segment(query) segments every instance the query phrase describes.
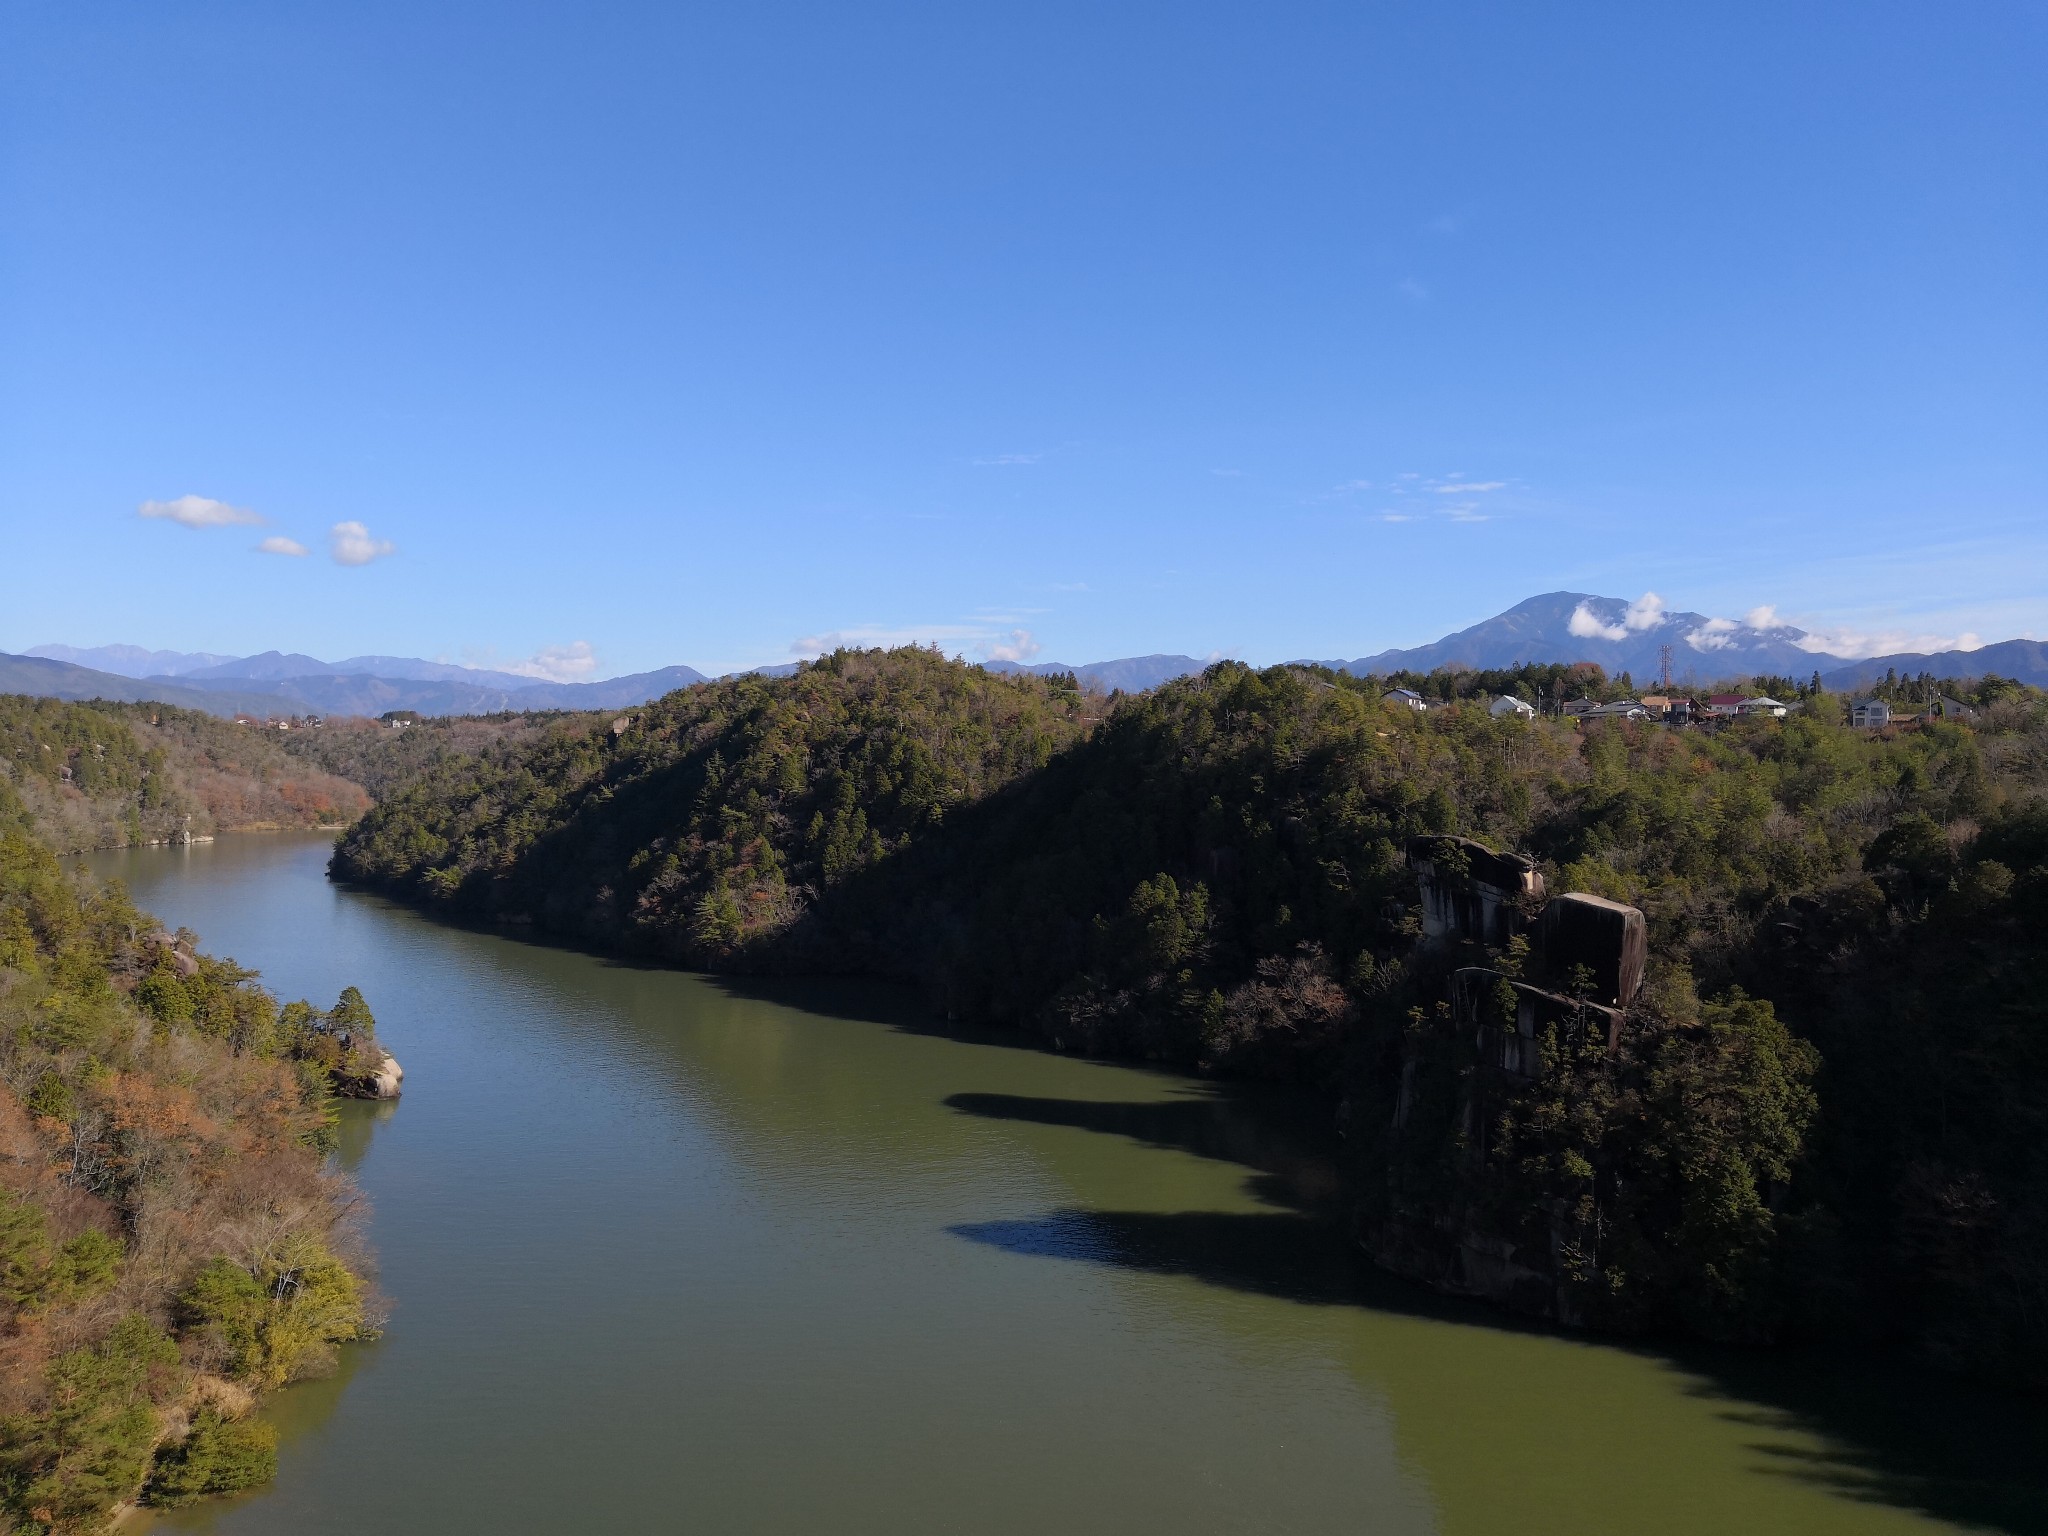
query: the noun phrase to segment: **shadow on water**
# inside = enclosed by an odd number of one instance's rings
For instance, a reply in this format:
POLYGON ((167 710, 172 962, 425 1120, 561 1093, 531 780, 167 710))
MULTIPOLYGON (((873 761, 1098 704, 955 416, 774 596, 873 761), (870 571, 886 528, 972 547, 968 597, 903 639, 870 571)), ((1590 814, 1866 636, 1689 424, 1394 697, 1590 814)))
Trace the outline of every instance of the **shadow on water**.
MULTIPOLYGON (((1069 1128, 1242 1167, 1261 1212, 1125 1211, 1063 1207, 1032 1218, 961 1223, 947 1229, 962 1239, 1019 1255, 1193 1279, 1216 1287, 1310 1306, 1357 1309, 1524 1335, 1557 1332, 1473 1302, 1441 1296, 1376 1270, 1347 1236, 1327 1107, 1297 1094, 1226 1084, 1203 1084, 1162 1101, 1123 1102, 978 1092, 954 1094, 942 1101, 955 1112, 992 1120, 1069 1128)), ((1681 1346, 1657 1349, 1608 1341, 1608 1346, 1676 1370, 1727 1422, 1755 1431, 1747 1446, 1758 1470, 1859 1503, 1886 1506, 1985 1530, 2048 1536, 2048 1414, 2037 1404, 1919 1371, 1892 1359, 1681 1346)), ((735 999, 767 1002, 967 1044, 1040 1052, 1044 1044, 1017 1032, 936 1019, 910 984, 822 976, 698 975, 735 999)), ((679 968, 656 959, 610 953, 543 930, 479 922, 436 910, 440 922, 525 946, 590 954, 608 968, 670 972, 679 968)), ((1103 1062, 1117 1071, 1145 1070, 1131 1062, 1103 1062)), ((366 892, 373 901, 412 910, 388 897, 366 892)))
MULTIPOLYGON (((2048 1533, 2048 1413, 2034 1402, 1922 1371, 1888 1358, 1799 1351, 1770 1352, 1684 1346, 1662 1349, 1610 1344, 1684 1373, 1691 1393, 1716 1403, 1725 1421, 1754 1428, 1758 1471, 1821 1488, 1850 1501, 1890 1506, 2016 1536, 2048 1533)), ((1126 1103, 963 1092, 944 1101, 957 1112, 999 1120, 1074 1128, 1241 1164, 1266 1212, 1054 1210, 1030 1219, 961 1223, 948 1229, 957 1237, 1012 1253, 1172 1276, 1305 1305, 1358 1308, 1505 1331, 1545 1334, 1559 1331, 1510 1317, 1480 1304, 1437 1295, 1378 1271, 1350 1241, 1326 1181, 1303 1187, 1295 1177, 1315 1159, 1293 1159, 1281 1148, 1285 1138, 1248 1128, 1234 1105, 1215 1097, 1126 1103)))

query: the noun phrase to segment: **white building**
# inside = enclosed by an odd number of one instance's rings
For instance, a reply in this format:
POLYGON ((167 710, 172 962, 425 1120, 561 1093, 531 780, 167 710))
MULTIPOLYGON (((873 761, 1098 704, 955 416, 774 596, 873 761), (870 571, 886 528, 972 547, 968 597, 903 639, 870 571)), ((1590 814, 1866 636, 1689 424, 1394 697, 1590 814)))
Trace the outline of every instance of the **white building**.
POLYGON ((1427 711, 1427 702, 1420 694, 1406 688, 1398 688, 1389 691, 1382 696, 1384 701, 1400 704, 1418 712, 1427 711))
POLYGON ((1873 697, 1853 701, 1851 705, 1851 724, 1857 728, 1878 728, 1890 725, 1892 718, 1890 706, 1885 700, 1873 697))
POLYGON ((1742 700, 1738 706, 1737 713, 1742 716, 1767 716, 1777 718, 1784 718, 1788 712, 1788 705, 1767 696, 1758 696, 1742 700))
POLYGON ((1512 715, 1525 719, 1534 719, 1536 712, 1531 704, 1519 698, 1504 695, 1496 698, 1489 706, 1489 714, 1497 719, 1512 715))

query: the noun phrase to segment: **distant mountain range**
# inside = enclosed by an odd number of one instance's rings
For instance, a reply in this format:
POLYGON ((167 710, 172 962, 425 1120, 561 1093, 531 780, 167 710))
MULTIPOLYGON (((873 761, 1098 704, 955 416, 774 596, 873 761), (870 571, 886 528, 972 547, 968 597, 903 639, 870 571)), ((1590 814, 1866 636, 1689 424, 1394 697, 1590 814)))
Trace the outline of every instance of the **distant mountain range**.
MULTIPOLYGON (((247 657, 161 651, 126 644, 88 648, 44 644, 21 656, 0 654, 0 691, 73 699, 151 700, 225 715, 378 714, 399 708, 440 716, 555 709, 624 709, 708 678, 684 665, 590 683, 562 683, 506 672, 401 657, 361 656, 337 662, 273 651, 247 657)), ((1420 647, 1319 664, 1360 676, 1455 665, 1497 669, 1528 662, 1591 661, 1646 686, 1661 676, 1664 648, 1670 647, 1673 682, 1687 687, 1764 673, 1804 679, 1817 671, 1831 690, 1852 691, 1887 673, 1967 677, 1993 673, 2048 687, 2048 643, 2017 639, 1966 651, 1907 653, 1852 660, 1827 653, 1808 632, 1783 624, 1756 625, 1665 608, 1653 598, 1629 600, 1558 591, 1529 599, 1495 617, 1420 647)), ((1086 688, 1140 692, 1203 669, 1209 663, 1190 656, 1161 654, 1084 664, 988 661, 988 671, 1040 675, 1071 671, 1086 688)), ((788 675, 796 662, 756 669, 761 675, 788 675)))
POLYGON ((1828 688, 1840 692, 1867 685, 1887 672, 1962 677, 1993 673, 2048 687, 2048 648, 2038 641, 2014 640, 1966 651, 1893 654, 1855 660, 1830 654, 1809 633, 1788 624, 1758 625, 1665 608, 1651 599, 1627 600, 1584 593, 1558 592, 1530 598, 1501 614, 1428 645, 1319 664, 1358 675, 1429 671, 1449 665, 1499 669, 1525 663, 1588 661, 1598 663, 1611 676, 1626 672, 1644 686, 1661 677, 1664 647, 1670 647, 1673 682, 1687 686, 1759 674, 1781 674, 1803 680, 1817 671, 1828 688))
POLYGON ((81 650, 44 645, 21 657, 0 654, 0 691, 73 699, 149 700, 225 715, 374 715, 405 708, 429 715, 486 714, 510 710, 627 708, 707 679, 696 669, 678 666, 591 683, 559 683, 520 675, 408 658, 360 657, 337 663, 272 651, 248 658, 197 656, 122 646, 81 650), (180 672, 141 676, 89 668, 57 654, 105 657, 131 666, 164 658, 190 665, 180 672))
POLYGON ((992 661, 981 663, 987 671, 1000 673, 1044 676, 1072 672, 1083 687, 1104 692, 1138 692, 1148 690, 1179 677, 1201 672, 1209 663, 1188 656, 1155 654, 1148 656, 1086 664, 1046 663, 1029 664, 1012 661, 992 661))

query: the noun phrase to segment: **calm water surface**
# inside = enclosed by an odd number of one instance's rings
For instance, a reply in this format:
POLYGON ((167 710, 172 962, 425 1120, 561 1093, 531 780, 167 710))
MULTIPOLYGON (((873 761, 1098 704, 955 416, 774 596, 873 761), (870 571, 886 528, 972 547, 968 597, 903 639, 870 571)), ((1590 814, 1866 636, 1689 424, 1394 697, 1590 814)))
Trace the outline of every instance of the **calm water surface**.
POLYGON ((391 1322, 381 1342, 351 1350, 339 1375, 282 1393, 268 1411, 284 1429, 279 1480, 261 1494, 156 1521, 156 1530, 255 1533, 873 1532, 878 1533, 1703 1533, 2045 1528, 2043 1423, 2002 1402, 1879 1371, 1737 1356, 1674 1360, 1517 1329, 1373 1277, 1326 1219, 1331 1185, 1312 1115, 1282 1099, 1225 1095, 1201 1082, 938 1034, 900 993, 855 985, 742 987, 458 931, 324 881, 324 842, 252 835, 207 846, 95 855, 153 911, 262 973, 284 998, 361 985, 408 1074, 399 1106, 351 1108, 344 1152, 365 1189, 391 1322))

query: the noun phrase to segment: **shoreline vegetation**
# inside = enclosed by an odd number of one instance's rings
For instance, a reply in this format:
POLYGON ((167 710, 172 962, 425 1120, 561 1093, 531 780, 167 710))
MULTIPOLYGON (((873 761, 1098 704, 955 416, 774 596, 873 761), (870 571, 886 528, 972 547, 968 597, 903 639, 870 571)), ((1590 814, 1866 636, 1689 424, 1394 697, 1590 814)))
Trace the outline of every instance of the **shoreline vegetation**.
POLYGON ((34 821, 40 838, 58 853, 203 841, 225 830, 314 829, 340 831, 368 808, 372 799, 361 785, 286 752, 277 733, 166 705, 96 701, 77 703, 20 696, 0 696, 0 783, 8 787, 34 821))
POLYGON ((1307 1086, 1339 1117, 1361 1230, 1465 1231, 1507 1256, 1538 1254, 1557 1291, 1551 1314, 1620 1334, 1871 1344, 2040 1392, 2048 1367, 2048 699, 2016 684, 1942 685, 1978 708, 1974 720, 1851 730, 1842 699, 1772 678, 1790 713, 1700 729, 1491 716, 1496 692, 1538 701, 1602 688, 1597 669, 1537 666, 1424 680, 1450 706, 1422 713, 1381 700, 1382 680, 1227 663, 1137 697, 1084 695, 1070 678, 1000 676, 908 648, 831 654, 789 676, 701 684, 621 716, 567 717, 469 753, 445 752, 393 787, 338 843, 332 874, 465 920, 517 925, 591 947, 721 972, 871 974, 913 981, 949 1016, 1021 1027, 1051 1047, 1307 1086), (1646 982, 1612 1032, 1583 1029, 1597 1000, 1580 977, 1543 977, 1564 1006, 1529 1047, 1541 1069, 1490 1087, 1474 1120, 1475 1041, 1453 1010, 1456 973, 1482 971, 1510 991, 1539 960, 1516 938, 1422 946, 1411 841, 1450 834, 1526 855, 1549 887, 1639 907, 1647 928, 1646 982))
MULTIPOLYGON (((396 1065, 377 1041, 374 1016, 354 987, 326 1010, 303 1001, 279 1004, 248 968, 198 950, 195 934, 166 932, 113 884, 64 870, 57 854, 93 816, 116 827, 177 810, 189 780, 142 737, 131 755, 122 734, 132 712, 63 705, 35 723, 91 733, 81 757, 94 766, 24 797, 20 769, 0 780, 0 1532, 92 1532, 134 1504, 168 1507, 261 1484, 275 1472, 275 1430, 252 1414, 264 1392, 328 1369, 340 1344, 376 1336, 380 1312, 368 1275, 359 1192, 330 1162, 339 1096, 395 1095, 396 1065), (158 780, 170 783, 165 798, 138 805, 158 780)), ((21 714, 0 701, 13 753, 22 748, 21 714)))

